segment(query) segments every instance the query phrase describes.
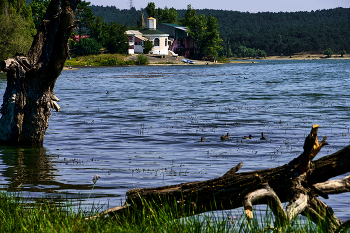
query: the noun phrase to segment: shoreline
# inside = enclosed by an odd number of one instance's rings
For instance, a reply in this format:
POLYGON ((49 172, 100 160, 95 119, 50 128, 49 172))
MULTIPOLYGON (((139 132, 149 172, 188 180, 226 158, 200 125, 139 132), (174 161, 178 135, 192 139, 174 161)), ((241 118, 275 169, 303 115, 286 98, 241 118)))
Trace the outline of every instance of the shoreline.
POLYGON ((314 60, 333 59, 350 59, 350 54, 344 54, 342 58, 341 55, 337 54, 333 55, 329 58, 327 58, 327 56, 323 54, 308 54, 310 53, 305 54, 301 53, 302 54, 297 54, 290 56, 270 56, 266 57, 266 60, 314 60))
MULTIPOLYGON (((147 54, 143 54, 148 57, 149 63, 147 66, 188 66, 209 65, 213 65, 236 64, 241 64, 258 63, 263 60, 321 60, 326 59, 337 60, 346 59, 344 60, 350 59, 350 54, 344 54, 342 58, 339 54, 333 55, 328 59, 325 54, 320 54, 300 53, 302 54, 297 54, 290 56, 269 56, 265 58, 228 58, 229 62, 225 63, 191 59, 196 63, 192 64, 186 63, 182 61, 183 56, 174 57, 169 55, 163 57, 159 55, 147 54)), ((107 67, 105 66, 91 66, 84 65, 86 66, 64 66, 63 70, 75 70, 80 68, 89 67, 107 67)), ((129 55, 126 59, 126 61, 131 60, 137 60, 138 53, 133 55, 129 55)))

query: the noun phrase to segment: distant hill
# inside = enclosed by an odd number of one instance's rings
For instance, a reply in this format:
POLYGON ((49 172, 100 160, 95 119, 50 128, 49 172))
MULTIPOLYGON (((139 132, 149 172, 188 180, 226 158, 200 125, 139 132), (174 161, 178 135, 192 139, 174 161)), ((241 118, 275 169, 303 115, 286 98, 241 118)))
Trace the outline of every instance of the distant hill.
MULTIPOLYGON (((280 12, 276 13, 270 12, 255 13, 220 10, 213 10, 205 9, 196 11, 199 15, 203 14, 207 16, 212 15, 218 19, 219 25, 220 36, 224 41, 224 45, 225 49, 233 50, 241 45, 250 48, 260 49, 265 51, 270 55, 276 55, 283 54, 287 55, 305 51, 321 52, 329 47, 336 53, 345 50, 350 54, 350 8, 335 8, 335 9, 311 11, 312 12, 280 12)), ((140 15, 140 10, 133 9, 129 10, 121 10, 115 7, 93 6, 92 7, 93 13, 97 16, 102 16, 105 22, 114 22, 125 25, 128 27, 136 27, 136 23, 140 15)), ((179 15, 179 19, 184 17, 186 10, 178 10, 179 15)))

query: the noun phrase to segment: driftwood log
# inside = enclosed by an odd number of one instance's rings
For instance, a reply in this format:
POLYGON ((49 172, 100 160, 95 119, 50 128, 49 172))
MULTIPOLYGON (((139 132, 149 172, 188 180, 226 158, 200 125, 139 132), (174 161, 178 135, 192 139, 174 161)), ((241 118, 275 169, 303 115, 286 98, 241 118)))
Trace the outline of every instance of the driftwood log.
POLYGON ((154 188, 132 189, 126 192, 127 198, 124 205, 106 210, 98 216, 114 216, 140 210, 146 201, 160 204, 165 201, 179 206, 186 204, 191 209, 190 213, 197 214, 210 210, 215 204, 215 210, 233 209, 243 206, 248 218, 253 218, 253 204, 259 200, 259 204, 268 204, 275 215, 276 223, 283 228, 295 217, 300 214, 307 215, 316 223, 325 224, 330 232, 338 232, 349 227, 349 221, 343 222, 337 218, 331 208, 319 199, 318 195, 328 200, 328 195, 350 191, 350 176, 337 180, 327 181, 331 178, 350 171, 350 146, 328 156, 312 161, 323 146, 327 145, 325 137, 320 143, 317 138, 318 125, 313 125, 310 133, 305 140, 303 153, 287 164, 276 168, 242 173, 237 173, 241 167, 241 163, 231 169, 221 177, 205 181, 193 182, 154 188), (285 210, 283 207, 282 202, 289 202, 285 210))
POLYGON ((51 113, 51 109, 61 110, 57 103, 60 100, 55 96, 54 89, 56 81, 62 70, 68 54, 68 40, 72 33, 75 26, 75 11, 80 0, 51 0, 31 47, 29 51, 26 55, 18 55, 1 63, 1 69, 7 73, 7 86, 3 99, 3 103, 1 107, 0 132, 0 144, 11 145, 20 145, 41 146, 43 142, 51 113))

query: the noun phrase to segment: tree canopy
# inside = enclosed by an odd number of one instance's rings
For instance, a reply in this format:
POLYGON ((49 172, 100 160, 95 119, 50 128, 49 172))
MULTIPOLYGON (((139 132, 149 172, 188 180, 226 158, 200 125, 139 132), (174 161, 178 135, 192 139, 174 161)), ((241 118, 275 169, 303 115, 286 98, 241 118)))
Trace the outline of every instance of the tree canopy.
POLYGON ((29 49, 33 40, 33 37, 36 33, 34 22, 32 18, 32 11, 30 6, 25 4, 25 0, 1 0, 0 5, 0 60, 3 60, 9 57, 13 57, 17 53, 26 53, 29 49))
MULTIPOLYGON (((220 33, 220 37, 224 39, 221 45, 225 48, 220 53, 231 57, 240 46, 253 49, 256 51, 264 51, 269 55, 289 55, 305 51, 323 53, 327 48, 331 48, 334 53, 339 53, 343 51, 350 52, 350 23, 349 18, 350 12, 350 8, 339 8, 306 12, 263 12, 255 13, 221 10, 211 10, 207 9, 195 10, 191 8, 191 13, 188 9, 176 10, 178 14, 179 24, 184 25, 183 20, 195 13, 199 15, 212 16, 218 19, 218 30, 220 33)), ((127 10, 121 10, 115 7, 93 6, 92 10, 96 16, 101 16, 105 22, 115 22, 125 25, 130 28, 137 26, 137 21, 140 17, 141 11, 133 9, 127 10)), ((149 16, 143 9, 144 15, 149 16)))
POLYGON ((211 15, 208 18, 203 14, 199 16, 193 8, 189 4, 185 17, 181 21, 183 25, 188 27, 188 31, 189 35, 193 38, 197 46, 200 57, 205 56, 214 57, 218 57, 218 52, 222 49, 221 45, 221 40, 219 36, 218 26, 218 22, 216 18, 211 15))

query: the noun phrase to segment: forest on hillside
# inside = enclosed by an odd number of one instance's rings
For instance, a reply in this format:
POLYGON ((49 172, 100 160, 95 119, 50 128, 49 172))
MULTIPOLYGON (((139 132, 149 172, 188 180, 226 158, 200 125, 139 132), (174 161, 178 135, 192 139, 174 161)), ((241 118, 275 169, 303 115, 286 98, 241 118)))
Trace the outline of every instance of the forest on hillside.
MULTIPOLYGON (((254 13, 233 11, 204 9, 196 11, 198 15, 214 16, 218 19, 220 36, 223 40, 222 44, 223 48, 220 55, 231 56, 236 52, 238 48, 243 47, 263 50, 269 55, 290 55, 305 51, 309 52, 320 53, 329 48, 335 53, 350 52, 350 8, 334 8, 336 9, 321 10, 306 12, 264 12, 254 13)), ((140 17, 141 11, 134 8, 121 10, 113 6, 107 6, 107 7, 92 5, 91 8, 95 16, 101 16, 105 22, 114 22, 133 28, 137 28, 137 21, 140 17)), ((187 10, 177 10, 180 19, 185 16, 187 10)), ((145 16, 147 17, 146 11, 144 11, 145 16)))

